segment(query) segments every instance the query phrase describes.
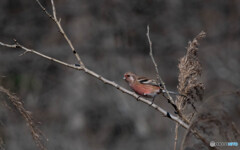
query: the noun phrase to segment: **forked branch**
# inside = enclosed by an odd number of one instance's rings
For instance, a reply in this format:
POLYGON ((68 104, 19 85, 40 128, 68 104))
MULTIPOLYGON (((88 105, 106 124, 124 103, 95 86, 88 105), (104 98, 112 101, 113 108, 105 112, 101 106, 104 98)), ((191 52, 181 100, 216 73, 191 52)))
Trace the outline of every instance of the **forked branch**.
MULTIPOLYGON (((148 105, 152 104, 151 103, 150 101, 146 99, 141 97, 140 98, 138 97, 140 96, 133 92, 128 90, 112 81, 109 80, 105 78, 100 75, 89 69, 84 66, 79 66, 72 64, 67 63, 52 57, 50 57, 39 52, 38 52, 35 50, 27 48, 16 41, 15 40, 15 44, 9 45, 11 44, 7 44, 0 42, 0 45, 11 48, 20 48, 26 52, 24 53, 28 53, 28 52, 32 53, 49 60, 67 67, 77 70, 81 70, 90 75, 98 79, 104 83, 110 85, 127 94, 133 97, 137 100, 142 102, 148 105)), ((187 129, 189 126, 176 116, 173 115, 168 112, 162 108, 157 105, 153 103, 153 104, 150 106, 163 114, 163 116, 167 117, 177 122, 182 126, 187 129)))
POLYGON ((150 48, 149 54, 151 58, 154 65, 157 79, 157 81, 160 86, 160 83, 163 87, 163 89, 167 94, 167 98, 164 94, 163 92, 163 95, 174 108, 177 114, 179 114, 179 110, 176 105, 172 97, 166 87, 166 86, 161 77, 159 74, 158 67, 153 55, 152 44, 150 37, 149 31, 150 29, 148 24, 147 28, 147 32, 146 35, 148 39, 149 45, 149 50, 150 48))
POLYGON ((77 59, 79 64, 80 64, 80 66, 84 67, 84 64, 81 59, 79 55, 76 51, 71 41, 66 34, 61 25, 61 19, 57 19, 55 5, 53 0, 51 0, 52 7, 53 13, 53 17, 40 2, 41 1, 37 0, 36 1, 47 16, 53 20, 56 24, 59 30, 59 31, 63 36, 67 42, 76 58, 77 59))

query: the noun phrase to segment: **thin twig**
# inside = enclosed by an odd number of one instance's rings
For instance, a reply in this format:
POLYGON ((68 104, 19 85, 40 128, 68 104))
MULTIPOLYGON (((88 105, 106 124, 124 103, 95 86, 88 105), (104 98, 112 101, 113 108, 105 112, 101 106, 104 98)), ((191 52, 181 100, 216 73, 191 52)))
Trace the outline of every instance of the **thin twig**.
POLYGON ((147 32, 146 35, 148 39, 150 51, 149 54, 155 67, 156 74, 157 78, 157 81, 159 84, 160 82, 166 92, 168 97, 168 99, 167 97, 169 103, 173 106, 176 111, 176 113, 179 113, 179 111, 176 105, 175 104, 174 100, 173 99, 169 93, 164 82, 163 81, 160 75, 159 74, 158 67, 156 62, 153 56, 152 43, 150 38, 149 31, 150 29, 148 24, 147 28, 147 32))
POLYGON ((139 95, 134 92, 128 90, 112 81, 109 80, 103 77, 91 70, 85 67, 81 66, 77 66, 73 64, 70 64, 48 56, 36 51, 36 50, 31 49, 27 48, 15 41, 15 44, 11 45, 0 42, 0 45, 11 48, 20 48, 28 52, 33 53, 39 56, 54 62, 70 68, 78 70, 82 70, 86 73, 98 79, 104 83, 110 85, 127 94, 135 98, 135 99, 144 103, 150 106, 163 114, 163 116, 167 117, 174 121, 179 123, 182 126, 187 129, 188 129, 189 126, 183 121, 176 116, 173 115, 168 112, 154 103, 152 105, 150 104, 153 103, 146 99, 141 97, 139 99, 139 95))
POLYGON ((54 22, 55 20, 51 14, 47 11, 45 7, 41 4, 39 0, 36 0, 36 1, 41 8, 47 16, 53 20, 54 22))
POLYGON ((174 150, 178 149, 177 148, 177 146, 178 134, 179 124, 177 123, 176 122, 175 129, 175 133, 174 146, 174 150))
POLYGON ((51 2, 53 14, 54 19, 57 20, 56 14, 55 3, 54 5, 54 0, 51 0, 51 2))
POLYGON ((40 2, 41 1, 37 0, 36 1, 41 8, 45 13, 48 16, 55 22, 59 30, 59 31, 63 36, 67 42, 76 58, 77 59, 79 64, 80 64, 80 66, 84 67, 84 64, 81 59, 79 55, 76 51, 72 43, 66 34, 62 27, 60 21, 61 23, 61 19, 58 20, 56 16, 56 11, 54 3, 54 1, 52 0, 51 1, 53 12, 53 16, 51 15, 50 14, 46 9, 40 2))
POLYGON ((155 60, 153 56, 152 43, 150 38, 149 31, 150 29, 148 24, 147 28, 147 32, 146 35, 148 39, 150 51, 149 50, 149 54, 155 67, 156 74, 157 80, 158 83, 162 82, 161 79, 160 75, 159 74, 157 63, 156 64, 155 60))

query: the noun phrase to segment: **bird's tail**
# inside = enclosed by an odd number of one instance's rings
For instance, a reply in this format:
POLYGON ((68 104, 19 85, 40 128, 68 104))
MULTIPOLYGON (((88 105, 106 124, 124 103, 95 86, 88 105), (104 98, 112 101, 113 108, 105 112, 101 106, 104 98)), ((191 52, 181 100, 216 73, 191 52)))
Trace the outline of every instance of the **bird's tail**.
POLYGON ((170 91, 162 90, 163 93, 167 93, 168 91, 169 94, 178 95, 183 95, 176 92, 170 91))

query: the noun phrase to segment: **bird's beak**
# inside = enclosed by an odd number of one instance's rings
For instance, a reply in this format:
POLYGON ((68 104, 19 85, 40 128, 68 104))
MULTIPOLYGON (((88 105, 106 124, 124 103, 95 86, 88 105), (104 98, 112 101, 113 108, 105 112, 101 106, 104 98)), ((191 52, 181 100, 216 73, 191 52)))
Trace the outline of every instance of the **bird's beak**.
POLYGON ((125 80, 126 78, 124 75, 123 79, 125 80))

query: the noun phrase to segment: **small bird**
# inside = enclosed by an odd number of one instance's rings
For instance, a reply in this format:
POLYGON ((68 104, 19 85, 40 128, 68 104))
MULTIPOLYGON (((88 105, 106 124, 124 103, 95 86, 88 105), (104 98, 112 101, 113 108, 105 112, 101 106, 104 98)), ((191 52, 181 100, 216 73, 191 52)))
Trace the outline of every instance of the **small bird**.
MULTIPOLYGON (((166 92, 163 88, 161 84, 158 84, 155 80, 149 79, 145 77, 140 77, 135 74, 130 72, 126 72, 124 75, 124 78, 123 78, 135 92, 136 93, 142 96, 150 98, 154 98, 152 100, 151 106, 153 104, 154 100, 154 99, 158 94, 162 93, 166 93, 166 92)), ((168 91, 170 94, 174 94, 178 95, 179 94, 174 92, 168 91)))

